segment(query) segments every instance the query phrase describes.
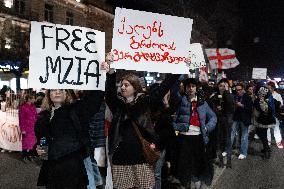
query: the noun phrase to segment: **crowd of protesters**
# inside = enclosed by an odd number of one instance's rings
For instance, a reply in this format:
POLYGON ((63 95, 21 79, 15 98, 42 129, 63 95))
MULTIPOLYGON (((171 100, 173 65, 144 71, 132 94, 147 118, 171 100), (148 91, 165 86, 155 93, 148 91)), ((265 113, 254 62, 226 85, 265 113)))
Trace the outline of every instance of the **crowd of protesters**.
MULTIPOLYGON (((283 104, 284 92, 284 81, 276 82, 272 81, 262 82, 231 82, 227 79, 222 79, 217 82, 200 82, 193 78, 189 78, 183 75, 168 74, 164 80, 145 89, 138 76, 132 73, 128 73, 118 79, 115 70, 110 69, 111 56, 108 56, 108 62, 102 63, 101 69, 106 71, 107 75, 105 92, 99 91, 49 90, 37 94, 32 91, 23 91, 19 104, 19 124, 22 135, 22 151, 23 159, 30 160, 36 156, 42 159, 42 165, 38 180, 38 185, 51 189, 73 188, 80 189, 102 188, 111 182, 111 188, 120 189, 147 189, 151 188, 156 189, 167 188, 167 184, 171 182, 176 184, 177 188, 202 188, 211 184, 214 174, 214 164, 220 167, 232 168, 232 159, 233 151, 239 151, 237 158, 241 160, 247 159, 249 143, 259 138, 263 146, 261 153, 264 159, 270 159, 273 132, 277 148, 283 148, 282 139, 283 134, 284 108, 283 104), (154 161, 150 161, 145 151, 145 144, 159 156, 154 161), (107 165, 111 172, 107 172, 107 165)), ((1 90, 1 101, 7 101, 7 86, 1 90)))

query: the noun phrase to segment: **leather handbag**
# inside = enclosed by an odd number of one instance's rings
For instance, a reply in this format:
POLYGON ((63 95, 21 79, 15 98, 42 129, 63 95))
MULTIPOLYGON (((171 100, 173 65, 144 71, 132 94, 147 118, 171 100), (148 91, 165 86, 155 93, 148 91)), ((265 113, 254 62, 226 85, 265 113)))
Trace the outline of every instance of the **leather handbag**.
POLYGON ((141 133, 138 128, 138 125, 133 121, 132 120, 132 124, 134 128, 135 132, 138 137, 142 147, 143 155, 147 163, 152 164, 156 163, 160 158, 161 154, 159 150, 155 149, 154 149, 150 147, 151 143, 146 140, 142 137, 141 133))

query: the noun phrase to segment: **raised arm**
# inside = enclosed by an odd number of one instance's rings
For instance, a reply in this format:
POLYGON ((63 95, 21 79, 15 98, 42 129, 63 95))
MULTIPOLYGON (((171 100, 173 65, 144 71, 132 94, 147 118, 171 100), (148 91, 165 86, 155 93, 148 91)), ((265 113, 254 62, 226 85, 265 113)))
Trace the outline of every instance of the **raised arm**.
POLYGON ((108 106, 112 113, 114 113, 115 112, 119 101, 117 95, 116 78, 116 74, 115 72, 111 74, 109 73, 107 73, 106 87, 105 94, 105 99, 108 106))
POLYGON ((151 91, 150 96, 150 102, 162 101, 162 100, 164 97, 168 92, 174 85, 177 81, 180 76, 179 74, 170 74, 161 84, 160 86, 155 89, 151 91))

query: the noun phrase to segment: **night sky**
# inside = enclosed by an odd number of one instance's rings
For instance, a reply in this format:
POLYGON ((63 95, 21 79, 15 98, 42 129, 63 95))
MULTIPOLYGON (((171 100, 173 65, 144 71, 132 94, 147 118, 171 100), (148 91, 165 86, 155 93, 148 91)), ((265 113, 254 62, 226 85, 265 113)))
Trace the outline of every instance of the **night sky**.
POLYGON ((238 49, 241 56, 246 57, 252 62, 247 62, 251 66, 256 65, 262 67, 268 67, 269 71, 271 77, 275 76, 279 76, 284 77, 284 36, 283 38, 284 30, 284 2, 279 0, 263 1, 252 0, 248 1, 243 1, 242 4, 242 15, 243 25, 240 30, 241 31, 239 47, 238 49), (256 37, 260 38, 258 43, 254 43, 253 40, 256 37), (249 51, 247 55, 245 53, 246 48, 249 51))
POLYGON ((167 13, 171 12, 168 5, 174 2, 175 6, 172 7, 173 10, 179 17, 178 6, 185 5, 190 9, 202 16, 217 33, 217 45, 219 48, 224 47, 231 48, 236 50, 237 56, 241 64, 237 69, 230 70, 233 79, 237 79, 240 75, 241 72, 247 80, 251 75, 251 71, 253 67, 268 67, 268 75, 271 77, 280 77, 284 78, 284 21, 284 0, 236 0, 232 1, 226 0, 156 0, 118 0, 112 1, 108 1, 115 7, 117 6, 122 7, 155 12, 168 14, 167 13), (229 40, 233 42, 228 45, 227 42, 229 40))

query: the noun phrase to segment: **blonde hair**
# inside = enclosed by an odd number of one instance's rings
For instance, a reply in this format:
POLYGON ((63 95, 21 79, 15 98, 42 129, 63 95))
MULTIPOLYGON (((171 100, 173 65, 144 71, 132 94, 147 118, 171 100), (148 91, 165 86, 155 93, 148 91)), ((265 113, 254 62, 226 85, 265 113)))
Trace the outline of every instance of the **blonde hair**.
MULTIPOLYGON (((46 90, 45 95, 45 96, 42 103, 41 108, 42 111, 51 111, 53 104, 53 103, 50 98, 50 90, 46 90)), ((73 90, 65 90, 66 94, 66 97, 64 102, 62 103, 65 104, 70 104, 76 100, 76 98, 75 94, 73 90)))

